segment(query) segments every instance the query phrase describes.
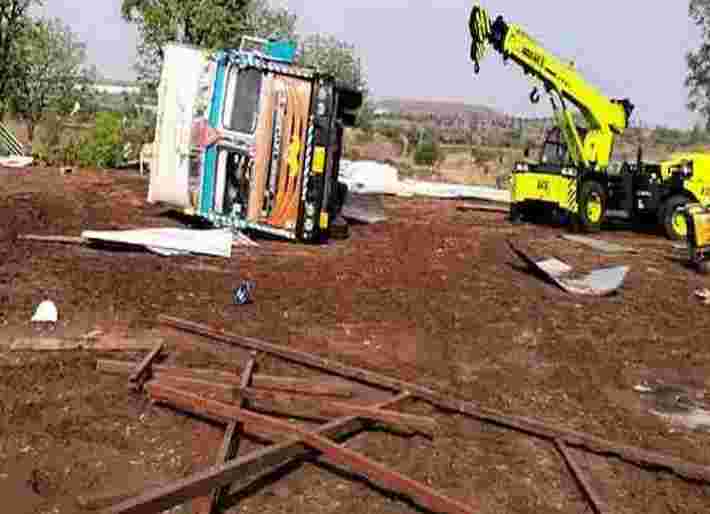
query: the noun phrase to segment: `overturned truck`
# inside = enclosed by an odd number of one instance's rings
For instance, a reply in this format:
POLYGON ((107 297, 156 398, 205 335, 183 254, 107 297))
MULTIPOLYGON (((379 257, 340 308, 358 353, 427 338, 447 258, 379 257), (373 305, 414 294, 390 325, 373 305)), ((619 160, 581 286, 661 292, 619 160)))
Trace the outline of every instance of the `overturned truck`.
POLYGON ((303 242, 322 242, 332 235, 344 195, 338 180, 344 127, 353 125, 356 111, 362 103, 362 94, 338 83, 332 76, 294 65, 289 47, 249 38, 250 48, 212 52, 176 44, 166 45, 159 94, 158 116, 148 198, 150 203, 161 202, 178 208, 186 214, 207 220, 215 226, 254 231, 303 242))

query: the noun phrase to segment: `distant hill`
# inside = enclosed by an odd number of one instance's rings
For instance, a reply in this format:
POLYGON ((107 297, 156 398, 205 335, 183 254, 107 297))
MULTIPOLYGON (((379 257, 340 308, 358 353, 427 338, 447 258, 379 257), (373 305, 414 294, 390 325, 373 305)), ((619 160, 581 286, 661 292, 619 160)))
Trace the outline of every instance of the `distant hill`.
POLYGON ((431 99, 383 98, 375 101, 376 108, 388 111, 394 114, 406 114, 423 115, 432 114, 438 117, 453 117, 460 116, 473 117, 493 120, 495 119, 502 120, 510 117, 486 106, 468 104, 460 100, 450 99, 431 99))

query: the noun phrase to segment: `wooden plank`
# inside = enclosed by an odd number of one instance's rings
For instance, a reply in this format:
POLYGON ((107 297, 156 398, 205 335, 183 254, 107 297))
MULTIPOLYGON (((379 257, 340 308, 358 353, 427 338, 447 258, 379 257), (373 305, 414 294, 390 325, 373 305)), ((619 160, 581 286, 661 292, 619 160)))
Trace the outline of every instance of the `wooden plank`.
POLYGON ((492 212, 506 214, 510 214, 510 208, 508 207, 488 204, 483 204, 465 203, 458 206, 457 209, 463 211, 475 211, 492 212))
MULTIPOLYGON (((280 471, 294 461, 314 456, 315 452, 304 444, 300 438, 291 438, 285 442, 252 452, 248 455, 233 460, 220 466, 215 466, 164 486, 153 488, 136 497, 116 505, 110 509, 106 510, 106 514, 155 514, 181 504, 192 498, 206 494, 215 488, 239 481, 238 485, 231 488, 230 494, 237 494, 247 488, 255 481, 280 471)), ((346 436, 360 431, 367 427, 367 423, 356 417, 346 417, 334 421, 319 428, 315 433, 329 438, 338 440, 346 436)), ((379 404, 380 408, 393 407, 410 398, 409 394, 404 393, 379 404)))
POLYGON ((346 403, 327 401, 322 402, 321 411, 340 416, 347 415, 355 415, 360 416, 392 426, 412 430, 421 434, 432 436, 437 429, 437 423, 433 418, 422 416, 402 413, 394 411, 381 409, 374 409, 370 407, 351 403, 346 403))
POLYGON ((432 418, 369 407, 361 404, 338 402, 322 399, 316 401, 312 398, 276 392, 258 390, 250 387, 237 387, 233 385, 164 374, 157 372, 152 384, 178 388, 231 404, 234 395, 238 395, 253 402, 267 402, 266 406, 261 403, 258 406, 259 410, 277 413, 295 418, 319 421, 327 421, 336 416, 360 416, 367 419, 380 422, 409 433, 414 432, 430 436, 434 434, 438 425, 432 418))
POLYGON ((421 506, 431 511, 449 514, 470 514, 474 512, 469 506, 446 496, 424 484, 403 475, 361 454, 332 442, 324 437, 291 424, 230 405, 201 397, 178 389, 151 385, 149 391, 151 397, 184 411, 199 414, 204 412, 222 417, 235 419, 245 423, 249 423, 268 431, 278 431, 299 437, 309 446, 321 452, 325 460, 335 465, 341 465, 394 492, 405 495, 415 501, 421 506))
MULTIPOLYGON (((103 351, 151 351, 155 346, 155 340, 150 341, 146 341, 130 339, 107 338, 102 340, 68 340, 57 338, 41 338, 25 338, 15 340, 10 346, 10 351, 71 351, 80 350, 103 351)), ((136 366, 133 363, 132 370, 136 366)))
POLYGON ((572 430, 526 417, 505 414, 499 411, 481 406, 472 402, 454 398, 452 394, 438 391, 419 385, 392 378, 370 371, 346 365, 310 354, 251 338, 221 332, 200 324, 162 315, 158 319, 163 324, 229 344, 263 352, 283 359, 371 385, 382 389, 409 392, 415 397, 446 411, 458 413, 482 421, 493 423, 517 431, 552 441, 559 439, 569 446, 578 447, 590 452, 605 455, 612 455, 636 465, 653 469, 665 469, 684 479, 710 483, 710 466, 698 464, 644 449, 610 441, 593 435, 572 430))
POLYGON ((571 473, 578 484, 590 505, 596 514, 606 514, 611 512, 607 505, 599 496, 588 480, 586 475, 575 460, 564 442, 557 438, 555 445, 571 473))
MULTIPOLYGON (((323 396, 327 397, 348 398, 353 396, 353 384, 341 382, 318 381, 311 379, 305 379, 254 374, 252 381, 252 387, 259 389, 272 390, 318 397, 323 396)), ((188 368, 165 365, 154 365, 152 370, 167 374, 183 376, 198 379, 207 379, 239 386, 240 376, 234 373, 198 368, 188 368)), ((114 360, 102 359, 97 361, 97 370, 101 372, 123 375, 130 374, 135 367, 136 363, 114 360)))
POLYGON ((141 390, 146 380, 151 375, 151 366, 164 347, 164 343, 162 341, 157 343, 153 349, 138 366, 134 372, 129 376, 129 381, 135 384, 136 389, 141 390))
MULTIPOLYGON (((216 460, 217 465, 222 464, 236 457, 238 453, 241 438, 240 434, 243 428, 240 422, 234 420, 228 424, 223 441, 216 460)), ((242 372, 240 385, 240 389, 245 389, 249 387, 256 364, 256 353, 254 352, 242 372)), ((217 514, 222 500, 229 492, 229 486, 215 489, 212 494, 208 514, 217 514)), ((248 400, 242 396, 238 403, 238 408, 246 408, 248 405, 248 400)))
POLYGON ((52 243, 69 244, 73 244, 77 245, 86 244, 87 240, 81 237, 63 236, 48 236, 28 234, 19 234, 16 239, 21 240, 52 243))

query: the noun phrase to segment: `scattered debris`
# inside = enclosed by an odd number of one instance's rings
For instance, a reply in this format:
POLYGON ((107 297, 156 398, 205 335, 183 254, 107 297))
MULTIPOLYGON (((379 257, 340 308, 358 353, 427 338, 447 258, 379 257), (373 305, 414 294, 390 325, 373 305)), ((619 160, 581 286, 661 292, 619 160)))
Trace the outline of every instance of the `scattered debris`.
POLYGON ((440 409, 457 413, 551 441, 559 440, 570 446, 603 455, 612 455, 630 463, 654 469, 666 469, 685 479, 710 483, 710 466, 704 466, 636 447, 616 443, 602 438, 524 417, 508 415, 493 409, 479 407, 474 403, 456 399, 450 392, 439 392, 429 388, 389 377, 367 370, 346 365, 303 352, 251 338, 225 333, 200 324, 163 315, 158 318, 162 324, 228 344, 262 352, 285 360, 390 391, 406 391, 414 398, 427 402, 440 409))
POLYGON ((566 444, 559 440, 555 440, 555 445, 577 483, 587 499, 595 514, 605 514, 611 512, 605 502, 603 502, 591 484, 586 474, 574 459, 570 450, 566 444))
MULTIPOLYGON (((233 459, 237 456, 241 439, 241 433, 243 429, 243 424, 235 419, 229 422, 216 460, 216 465, 221 465, 233 459)), ((240 389, 246 389, 251 385, 252 377, 254 371, 256 367, 256 352, 252 352, 252 355, 245 367, 242 373, 240 381, 240 389)), ((229 492, 229 486, 224 486, 213 491, 208 509, 208 514, 218 514, 218 509, 222 500, 229 492)), ((248 398, 241 396, 237 405, 238 408, 243 409, 248 407, 249 403, 248 398)))
MULTIPOLYGON (((317 397, 352 398, 354 387, 350 382, 337 382, 321 380, 314 380, 258 374, 254 374, 252 378, 252 388, 317 397)), ((210 369, 187 368, 165 365, 152 364, 153 377, 161 380, 165 377, 182 377, 197 380, 204 380, 214 382, 219 382, 233 386, 240 386, 240 375, 232 373, 210 369)), ((97 361, 97 370, 105 373, 121 375, 129 375, 135 370, 137 363, 113 360, 101 359, 97 361)))
MULTIPOLYGON (((395 492, 408 496, 427 509, 433 512, 450 513, 474 513, 471 508, 434 490, 426 485, 404 476, 363 455, 331 441, 320 435, 300 428, 295 425, 230 405, 211 400, 176 389, 149 385, 148 390, 152 400, 195 414, 209 417, 216 420, 225 419, 235 419, 258 428, 260 433, 272 433, 277 436, 290 435, 299 437, 307 445, 321 452, 325 460, 337 465, 342 465, 395 492)), ((124 504, 115 507, 111 512, 135 512, 135 502, 130 500, 124 504)))
POLYGON ((470 186, 446 183, 418 181, 411 179, 400 180, 396 168, 388 164, 384 164, 374 161, 348 161, 342 160, 339 180, 348 187, 349 191, 361 194, 380 194, 402 196, 423 196, 437 198, 469 198, 510 204, 510 192, 495 188, 483 186, 470 186))
POLYGON ((628 266, 621 266, 598 269, 578 278, 574 278, 573 269, 565 263, 553 258, 534 260, 509 242, 512 251, 534 270, 554 283, 566 292, 579 295, 606 296, 610 295, 617 291, 622 285, 629 268, 628 266))
POLYGON ((703 304, 706 305, 710 305, 710 289, 704 288, 706 289, 696 290, 694 294, 697 298, 701 299, 703 304))
POLYGON ((53 302, 49 300, 45 300, 39 304, 31 320, 32 322, 51 323, 56 323, 58 320, 58 311, 56 306, 53 302))
POLYGON ((348 190, 341 214, 345 219, 362 223, 373 224, 388 220, 384 210, 383 199, 381 195, 371 194, 367 195, 349 192, 348 190))
POLYGON ((480 204, 464 203, 466 204, 459 205, 456 209, 463 211, 475 211, 492 212, 504 214, 510 214, 510 209, 506 206, 501 206, 489 204, 480 204))
POLYGON ((695 391, 691 388, 682 386, 658 383, 653 385, 639 385, 633 389, 640 393, 646 403, 649 412, 663 419, 676 426, 681 426, 689 429, 710 432, 710 407, 696 398, 704 398, 703 391, 695 391))
POLYGON ((633 248, 617 244, 594 238, 583 236, 568 234, 562 234, 560 237, 566 240, 584 245, 604 253, 614 254, 621 253, 639 253, 638 249, 633 248))
POLYGON ((151 350, 155 347, 156 342, 116 338, 108 338, 105 340, 69 340, 57 338, 21 338, 13 341, 10 345, 10 350, 15 351, 71 351, 75 350, 112 351, 125 351, 129 352, 151 350))
POLYGON ((30 166, 34 161, 33 157, 25 156, 17 156, 15 157, 0 157, 0 167, 15 168, 24 168, 30 166))
POLYGON ((71 167, 60 167, 59 170, 60 175, 65 176, 73 173, 73 168, 71 167))
POLYGON ((48 236, 28 234, 22 234, 17 236, 17 240, 22 240, 42 242, 56 243, 67 244, 75 244, 79 245, 87 243, 87 240, 81 237, 61 236, 48 236))
POLYGON ((173 255, 187 253, 193 253, 225 257, 230 258, 233 240, 232 230, 227 229, 199 230, 172 228, 158 228, 154 229, 145 229, 121 231, 86 231, 82 233, 81 237, 87 240, 126 244, 145 247, 162 255, 173 255))
POLYGON ((129 381, 133 383, 134 387, 138 390, 142 390, 145 381, 151 376, 152 372, 151 366, 157 358, 164 347, 164 343, 160 340, 155 346, 151 352, 144 359, 129 378, 129 381))
POLYGON ((244 280, 233 292, 233 301, 235 305, 244 305, 252 302, 251 293, 255 287, 255 282, 248 280, 244 280))

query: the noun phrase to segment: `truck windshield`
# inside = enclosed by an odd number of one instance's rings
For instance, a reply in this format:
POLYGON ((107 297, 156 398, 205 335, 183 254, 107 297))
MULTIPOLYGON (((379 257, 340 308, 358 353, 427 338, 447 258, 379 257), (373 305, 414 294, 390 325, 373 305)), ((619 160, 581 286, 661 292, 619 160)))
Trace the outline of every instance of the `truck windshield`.
POLYGON ((261 91, 262 74, 260 70, 251 68, 243 69, 232 68, 229 73, 223 121, 225 128, 236 132, 250 134, 254 133, 258 122, 259 99, 261 91))

